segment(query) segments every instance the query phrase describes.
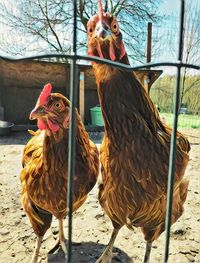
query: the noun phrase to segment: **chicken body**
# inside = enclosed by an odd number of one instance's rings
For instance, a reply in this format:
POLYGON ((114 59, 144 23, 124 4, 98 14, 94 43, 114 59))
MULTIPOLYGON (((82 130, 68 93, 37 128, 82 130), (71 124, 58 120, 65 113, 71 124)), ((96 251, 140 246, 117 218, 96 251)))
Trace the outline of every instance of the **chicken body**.
MULTIPOLYGON (((39 253, 38 242, 41 243, 42 238, 51 224, 53 214, 59 221, 59 235, 63 243, 64 239, 62 220, 67 215, 67 175, 68 147, 69 101, 60 94, 56 93, 49 95, 45 104, 37 105, 31 114, 31 118, 38 118, 44 123, 44 130, 38 130, 30 140, 25 147, 23 157, 23 168, 20 177, 22 185, 22 205, 31 222, 34 231, 38 238, 36 244, 36 248, 31 262, 37 262, 39 253), (60 127, 56 131, 52 131, 47 124, 49 120, 60 127)), ((76 139, 76 148, 75 167, 74 184, 73 211, 75 211, 83 204, 86 199, 88 194, 95 184, 99 173, 99 156, 97 148, 90 139, 81 121, 80 116, 76 113, 77 128, 76 139)))
MULTIPOLYGON (((121 226, 125 224, 129 227, 136 226, 145 228, 144 232, 146 241, 152 241, 156 239, 164 229, 166 206, 167 183, 169 163, 170 140, 171 134, 167 132, 161 122, 154 113, 153 105, 143 89, 140 88, 139 83, 132 73, 118 70, 114 73, 112 67, 110 73, 108 68, 106 69, 110 74, 109 85, 104 80, 104 69, 105 65, 101 66, 97 65, 98 69, 97 83, 99 83, 99 91, 100 101, 105 122, 106 131, 104 139, 100 149, 100 157, 102 165, 102 174, 103 184, 100 189, 100 202, 106 212, 115 224, 121 226), (151 109, 152 120, 147 119, 146 114, 151 109), (138 97, 140 97, 148 101, 140 101, 138 97), (102 75, 101 71, 99 67, 102 67, 102 75), (134 98, 134 93, 138 94, 134 98), (146 107, 147 105, 152 107, 146 107)), ((188 155, 184 148, 185 145, 181 139, 177 144, 177 154, 175 166, 175 180, 173 222, 182 214, 182 205, 185 200, 185 191, 181 188, 188 183, 183 178, 188 161, 188 155)))
MULTIPOLYGON (((166 126, 162 123, 155 107, 153 103, 134 73, 102 64, 93 63, 93 66, 97 84, 100 103, 105 125, 105 135, 100 150, 100 158, 102 166, 102 184, 100 185, 99 200, 101 205, 113 223, 114 229, 109 244, 97 263, 107 263, 111 262, 112 256, 112 248, 119 229, 124 225, 131 228, 140 226, 147 244, 144 262, 149 262, 149 257, 152 243, 165 230, 166 202, 170 147, 171 129, 166 126)), ((91 18, 88 23, 88 54, 101 57, 120 62, 125 64, 129 64, 127 56, 123 48, 122 37, 115 17, 107 13, 103 13, 100 1, 99 2, 99 14, 91 18)), ((175 166, 175 176, 173 200, 172 224, 180 217, 183 211, 183 205, 186 199, 189 180, 184 177, 185 170, 189 159, 188 153, 190 149, 188 140, 180 133, 178 133, 175 166)))

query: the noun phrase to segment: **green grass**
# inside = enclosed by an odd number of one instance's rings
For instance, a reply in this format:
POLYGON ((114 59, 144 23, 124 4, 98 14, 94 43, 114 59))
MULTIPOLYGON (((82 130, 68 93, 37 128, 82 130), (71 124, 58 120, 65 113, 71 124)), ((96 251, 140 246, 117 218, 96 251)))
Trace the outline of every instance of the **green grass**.
MULTIPOLYGON (((200 116, 198 115, 184 114, 180 114, 178 120, 178 127, 181 128, 196 128, 194 129, 200 128, 200 116)), ((169 113, 160 113, 160 116, 165 118, 168 125, 171 126, 172 126, 173 122, 173 114, 169 113)))

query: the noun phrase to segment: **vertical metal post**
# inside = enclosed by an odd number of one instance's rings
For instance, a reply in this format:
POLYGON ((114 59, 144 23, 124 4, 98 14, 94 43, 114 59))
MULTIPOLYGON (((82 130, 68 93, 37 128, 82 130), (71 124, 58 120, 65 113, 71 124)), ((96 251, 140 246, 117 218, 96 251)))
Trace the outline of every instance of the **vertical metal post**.
POLYGON ((148 23, 147 34, 147 63, 151 62, 151 56, 152 40, 152 23, 150 22, 148 23))
MULTIPOLYGON (((176 148, 176 135, 177 131, 178 115, 179 104, 180 92, 180 90, 181 66, 180 68, 180 65, 177 69, 176 88, 174 95, 174 106, 173 110, 174 114, 173 124, 173 128, 170 147, 170 155, 169 164, 168 181, 167 202, 167 208, 165 226, 166 224, 166 235, 165 248, 164 259, 164 263, 168 263, 169 251, 170 232, 173 200, 174 176, 175 172, 176 148)), ((185 1, 183 0, 179 0, 181 1, 180 16, 179 41, 178 59, 181 63, 182 62, 183 50, 183 43, 184 35, 183 37, 184 31, 184 23, 185 1)))
MULTIPOLYGON (((149 63, 151 62, 151 58, 152 46, 152 23, 150 22, 148 22, 147 31, 147 55, 146 62, 149 63)), ((151 75, 152 76, 150 72, 150 67, 148 71, 145 75, 145 79, 144 84, 146 85, 144 85, 147 92, 148 94, 150 90, 151 75)))
POLYGON ((72 55, 74 55, 74 58, 72 59, 70 71, 70 99, 71 103, 70 112, 70 124, 69 133, 68 166, 68 188, 67 199, 68 211, 67 209, 68 215, 68 251, 67 260, 66 262, 70 263, 72 259, 72 224, 73 202, 73 180, 75 169, 75 164, 76 142, 76 115, 75 108, 77 104, 77 75, 76 54, 77 50, 76 45, 77 41, 77 21, 76 17, 77 13, 77 5, 76 0, 74 0, 73 3, 74 8, 73 9, 73 36, 72 55))

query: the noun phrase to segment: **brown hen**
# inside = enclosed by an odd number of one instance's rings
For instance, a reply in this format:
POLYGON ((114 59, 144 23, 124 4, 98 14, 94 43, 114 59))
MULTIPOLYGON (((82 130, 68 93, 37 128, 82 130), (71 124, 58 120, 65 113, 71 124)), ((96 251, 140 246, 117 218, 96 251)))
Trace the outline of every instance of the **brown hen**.
MULTIPOLYGON (((102 184, 100 185, 99 198, 100 203, 106 213, 110 218, 114 227, 113 233, 106 249, 96 263, 110 263, 112 259, 112 250, 115 239, 120 228, 125 225, 129 228, 140 227, 147 242, 144 262, 149 262, 151 247, 153 241, 158 238, 165 228, 167 184, 168 176, 171 129, 163 125, 160 119, 158 112, 150 98, 134 73, 103 64, 93 63, 93 67, 96 78, 100 103, 105 125, 105 134, 100 150, 100 158, 102 166, 102 184)), ((122 40, 122 36, 120 32, 116 17, 108 13, 104 13, 102 8, 101 1, 99 1, 99 13, 90 19, 87 26, 88 34, 88 54, 127 64, 129 63, 122 40)), ((188 153, 190 149, 188 140, 179 132, 177 138, 175 168, 175 180, 174 184, 172 224, 180 217, 183 211, 183 205, 186 199, 188 186, 189 181, 184 176, 185 171, 189 158, 188 153)))
MULTIPOLYGON (((36 244, 31 263, 36 263, 38 260, 40 246, 45 233, 50 226, 53 214, 59 221, 59 237, 56 244, 60 243, 63 250, 66 254, 66 247, 63 230, 63 219, 67 213, 67 172, 68 150, 69 117, 69 111, 70 103, 68 99, 59 93, 51 93, 52 86, 48 83, 44 88, 33 111, 30 113, 30 120, 37 119, 39 129, 36 133, 32 132, 34 136, 30 140, 25 147, 22 161, 23 167, 20 177, 22 185, 22 205, 31 222, 34 231, 37 236, 36 244)), ((94 186, 97 180, 99 169, 99 157, 98 150, 94 143, 90 140, 88 135, 83 125, 78 112, 76 112, 77 131, 76 134, 76 150, 74 184, 73 211, 76 211, 85 201, 89 192, 94 186)))

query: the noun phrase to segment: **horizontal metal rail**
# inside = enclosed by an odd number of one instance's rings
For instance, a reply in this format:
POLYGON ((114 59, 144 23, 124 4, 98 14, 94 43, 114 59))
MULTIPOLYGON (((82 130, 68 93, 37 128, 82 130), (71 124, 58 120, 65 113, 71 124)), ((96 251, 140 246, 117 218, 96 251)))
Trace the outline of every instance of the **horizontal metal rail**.
POLYGON ((102 64, 104 64, 131 71, 140 69, 144 69, 154 67, 168 67, 189 68, 193 69, 200 70, 200 66, 191 64, 183 63, 179 61, 175 62, 168 62, 148 63, 137 66, 130 66, 117 62, 106 59, 102 59, 98 57, 93 56, 81 55, 60 54, 56 53, 52 53, 48 54, 44 54, 32 56, 23 57, 19 58, 14 58, 0 55, 0 59, 2 59, 8 61, 17 62, 31 60, 53 58, 63 58, 72 60, 76 59, 77 60, 91 61, 96 62, 102 64))

